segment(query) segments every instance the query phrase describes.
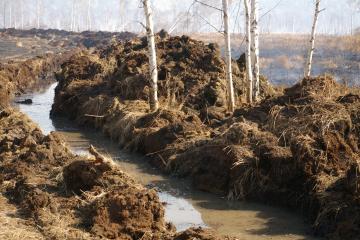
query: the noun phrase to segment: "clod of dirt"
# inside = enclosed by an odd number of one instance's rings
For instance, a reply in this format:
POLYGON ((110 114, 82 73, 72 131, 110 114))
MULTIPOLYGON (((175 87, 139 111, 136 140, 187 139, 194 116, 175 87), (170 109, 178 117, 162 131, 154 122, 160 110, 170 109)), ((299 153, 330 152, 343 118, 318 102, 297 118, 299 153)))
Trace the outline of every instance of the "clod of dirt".
POLYGON ((102 197, 98 198, 92 205, 92 214, 91 232, 98 236, 113 239, 151 239, 146 237, 156 235, 160 236, 167 232, 166 226, 164 220, 164 211, 157 195, 155 191, 148 191, 140 188, 128 187, 126 188, 114 189, 102 197))
POLYGON ((177 234, 174 238, 174 240, 190 240, 194 239, 213 240, 230 240, 231 238, 226 237, 222 237, 218 236, 215 232, 209 229, 196 228, 192 228, 177 234))
POLYGON ((105 163, 97 164, 93 161, 89 161, 83 160, 81 161, 76 161, 70 164, 64 168, 63 172, 63 176, 66 187, 68 191, 72 191, 79 194, 83 191, 87 191, 91 190, 95 186, 101 185, 100 180, 104 173, 105 172, 111 170, 111 166, 105 163))
POLYGON ((17 181, 14 189, 13 189, 7 194, 10 194, 14 202, 15 202, 20 205, 25 214, 30 215, 36 214, 39 209, 46 207, 51 204, 50 203, 50 195, 35 186, 31 185, 26 179, 22 179, 18 181, 17 181))

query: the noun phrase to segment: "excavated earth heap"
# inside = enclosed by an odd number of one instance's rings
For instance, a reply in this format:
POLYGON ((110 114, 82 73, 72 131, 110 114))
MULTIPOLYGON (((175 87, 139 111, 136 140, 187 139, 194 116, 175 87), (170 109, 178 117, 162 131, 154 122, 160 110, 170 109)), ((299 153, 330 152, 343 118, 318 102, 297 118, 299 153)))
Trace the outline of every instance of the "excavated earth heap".
POLYGON ((176 233, 175 228, 164 220, 164 208, 157 194, 154 190, 144 188, 129 177, 111 160, 98 155, 96 149, 90 148, 89 152, 95 157, 88 157, 73 155, 60 135, 54 132, 47 136, 25 115, 9 106, 13 96, 20 95, 26 91, 30 91, 35 87, 46 83, 48 79, 62 62, 66 60, 67 54, 63 54, 59 56, 49 55, 19 62, 11 62, 1 65, 0 76, 0 223, 0 238, 5 240, 20 239, 112 239, 130 240, 141 239, 188 240, 193 239, 224 240, 229 238, 220 236, 208 229, 189 229, 183 232, 176 233))
POLYGON ((51 29, 39 29, 19 30, 12 28, 6 29, 0 29, 0 38, 8 38, 6 37, 15 38, 39 38, 48 40, 49 44, 53 46, 68 47, 83 47, 88 48, 104 46, 110 45, 109 44, 114 41, 121 41, 128 40, 136 36, 136 34, 129 32, 104 32, 100 31, 96 32, 89 31, 79 32, 71 32, 63 30, 51 29))
POLYGON ((253 106, 242 104, 246 91, 243 58, 234 63, 235 96, 239 107, 232 116, 226 113, 226 86, 224 64, 216 45, 199 42, 186 37, 171 37, 164 34, 157 37, 159 71, 159 93, 161 109, 151 113, 148 108, 149 88, 149 71, 146 39, 137 39, 92 53, 84 52, 78 54, 62 65, 62 70, 57 74, 58 84, 52 115, 65 115, 81 124, 101 130, 122 146, 145 154, 159 167, 178 176, 191 176, 194 185, 200 189, 216 193, 226 194, 232 199, 251 199, 293 208, 301 211, 313 225, 314 234, 334 239, 352 239, 360 235, 359 168, 360 100, 359 91, 342 86, 329 76, 305 79, 281 93, 274 91, 263 77, 261 83, 262 99, 253 106))
POLYGON ((49 53, 44 55, 28 59, 24 61, 10 61, 7 63, 0 64, 0 96, 1 104, 3 105, 15 96, 18 96, 26 92, 37 88, 43 86, 47 85, 53 81, 54 76, 54 72, 58 71, 62 63, 68 60, 68 58, 74 53, 68 52, 63 52, 65 53, 53 54, 49 53))
MULTIPOLYGON (((136 183, 122 171, 110 160, 103 158, 101 162, 96 158, 76 156, 70 151, 59 134, 53 133, 45 137, 36 125, 22 113, 10 108, 0 108, 0 209, 6 209, 16 206, 17 210, 15 219, 19 219, 16 225, 18 231, 22 230, 22 236, 32 239, 160 239, 170 240, 175 239, 207 239, 214 240, 229 239, 220 237, 210 230, 200 229, 190 229, 184 232, 176 233, 174 228, 171 224, 167 224, 164 219, 164 208, 155 191, 147 189, 136 183)), ((15 232, 11 228, 14 224, 4 228, 0 234, 3 239, 13 239, 15 232)), ((9 225, 9 220, 1 214, 0 223, 9 225)))

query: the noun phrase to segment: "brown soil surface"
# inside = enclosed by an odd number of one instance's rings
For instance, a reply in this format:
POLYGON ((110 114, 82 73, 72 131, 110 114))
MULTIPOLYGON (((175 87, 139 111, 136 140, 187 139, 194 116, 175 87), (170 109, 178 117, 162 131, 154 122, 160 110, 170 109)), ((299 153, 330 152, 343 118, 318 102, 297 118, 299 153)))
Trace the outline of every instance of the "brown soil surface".
MULTIPOLYGON (((25 238, 30 239, 155 239, 202 239, 230 239, 217 236, 209 229, 192 229, 182 233, 175 233, 175 228, 164 220, 164 208, 155 191, 147 189, 136 183, 116 166, 112 161, 96 154, 97 150, 93 148, 89 151, 94 157, 75 156, 68 148, 60 135, 54 132, 45 137, 39 128, 25 115, 7 106, 14 95, 20 95, 26 91, 30 91, 40 84, 46 84, 61 63, 68 59, 72 53, 57 54, 49 54, 22 61, 11 61, 0 66, 0 133, 0 238, 5 240, 25 238)), ((92 66, 83 71, 85 79, 92 66)), ((45 37, 49 32, 43 32, 45 37)))
POLYGON ((34 38, 34 37, 48 40, 48 44, 51 46, 68 47, 82 47, 89 48, 96 47, 105 46, 113 42, 117 42, 127 40, 132 38, 136 36, 136 34, 128 32, 113 33, 111 32, 94 32, 88 31, 77 33, 79 32, 70 32, 62 30, 50 29, 41 29, 19 30, 11 28, 9 29, 0 29, 0 38, 8 37, 25 38, 34 38))
POLYGON ((1 239, 15 239, 20 234, 28 239, 149 239, 198 239, 225 239, 216 237, 210 230, 196 229, 175 235, 174 227, 164 222, 164 209, 155 191, 147 189, 137 184, 117 167, 110 159, 97 160, 96 158, 76 156, 70 152, 60 135, 53 133, 45 137, 38 128, 25 115, 10 108, 2 108, 0 116, 0 210, 1 239))
POLYGON ((54 76, 54 72, 58 71, 60 65, 68 59, 73 53, 71 52, 63 52, 65 53, 53 54, 47 54, 40 56, 28 59, 24 61, 10 61, 7 63, 0 63, 0 93, 1 105, 6 105, 10 99, 16 95, 20 95, 26 92, 34 89, 48 84, 53 81, 54 76))
POLYGON ((312 222, 315 234, 333 239, 352 239, 360 235, 359 169, 360 97, 355 91, 337 83, 329 76, 305 79, 282 93, 276 93, 263 78, 262 85, 263 94, 260 102, 252 106, 241 104, 246 95, 243 64, 241 58, 234 67, 236 102, 241 106, 233 115, 227 114, 225 108, 226 89, 223 62, 215 45, 207 45, 184 36, 157 38, 159 69, 159 94, 162 108, 152 114, 148 109, 148 65, 145 39, 136 39, 123 44, 118 44, 92 54, 84 52, 74 56, 62 66, 62 71, 58 73, 59 83, 52 112, 53 116, 61 114, 68 116, 80 123, 100 129, 121 145, 148 155, 157 166, 179 176, 191 176, 194 185, 203 190, 225 194, 234 199, 253 199, 298 209, 312 222))

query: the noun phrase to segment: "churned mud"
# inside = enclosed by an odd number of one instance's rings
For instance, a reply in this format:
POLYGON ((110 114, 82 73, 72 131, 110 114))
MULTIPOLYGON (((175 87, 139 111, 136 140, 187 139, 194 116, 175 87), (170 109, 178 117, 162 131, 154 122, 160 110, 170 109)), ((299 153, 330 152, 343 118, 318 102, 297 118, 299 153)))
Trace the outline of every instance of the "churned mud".
POLYGON ((339 84, 330 75, 304 79, 294 86, 281 91, 274 90, 263 77, 261 84, 262 94, 260 102, 251 106, 244 104, 246 93, 243 58, 234 63, 235 89, 238 108, 233 115, 226 112, 226 86, 223 60, 216 45, 193 40, 188 37, 170 37, 163 33, 157 37, 159 69, 159 95, 162 108, 155 112, 150 112, 148 108, 149 89, 146 39, 137 39, 90 53, 85 51, 78 54, 62 65, 62 70, 57 74, 58 84, 52 116, 64 115, 80 123, 100 130, 124 147, 147 155, 156 166, 168 172, 182 177, 190 176, 197 188, 216 193, 225 194, 231 199, 249 199, 276 204, 298 210, 312 223, 314 234, 332 239, 354 239, 360 235, 359 168, 360 98, 358 89, 351 89, 339 84))
POLYGON ((0 114, 0 238, 6 240, 23 238, 30 239, 180 239, 231 239, 222 237, 207 229, 190 229, 184 232, 177 233, 175 227, 164 220, 164 207, 155 191, 147 189, 137 183, 120 169, 111 159, 103 157, 94 147, 90 146, 89 151, 91 157, 74 155, 69 149, 62 136, 57 133, 53 132, 45 136, 37 125, 24 114, 9 106, 14 96, 31 90, 38 85, 46 85, 53 76, 54 71, 71 55, 65 54, 49 54, 24 60, 11 61, 1 65, 0 78, 1 93, 0 114))
POLYGON ((61 136, 56 133, 44 136, 36 125, 22 113, 10 108, 1 108, 0 120, 0 188, 1 192, 0 203, 1 214, 0 219, 3 230, 1 233, 2 239, 12 239, 20 234, 31 239, 174 239, 191 239, 195 236, 199 239, 223 239, 209 230, 197 229, 191 229, 185 232, 177 233, 172 225, 165 222, 164 217, 164 208, 155 191, 146 189, 138 184, 123 172, 110 160, 99 154, 93 146, 89 150, 93 157, 83 157, 74 155, 67 147, 61 136))
POLYGON ((57 54, 46 54, 38 57, 34 57, 23 61, 13 61, 6 63, 0 64, 0 93, 3 105, 7 101, 12 98, 16 95, 20 95, 26 92, 37 88, 48 84, 53 81, 54 72, 57 71, 62 63, 67 60, 72 53, 68 52, 57 54))

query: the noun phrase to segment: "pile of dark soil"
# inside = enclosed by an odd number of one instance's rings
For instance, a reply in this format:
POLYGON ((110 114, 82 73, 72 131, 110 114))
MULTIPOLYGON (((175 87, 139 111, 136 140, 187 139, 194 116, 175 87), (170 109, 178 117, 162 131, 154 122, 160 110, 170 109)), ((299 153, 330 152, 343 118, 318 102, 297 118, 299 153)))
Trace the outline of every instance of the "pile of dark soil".
MULTIPOLYGON (((59 84, 52 112, 53 116, 66 115, 80 123, 100 129, 121 145, 148 155, 157 166, 179 176, 191 176, 194 185, 203 190, 225 194, 234 199, 253 199, 298 209, 313 223, 314 234, 335 239, 352 239, 359 235, 359 162, 360 96, 355 91, 339 84, 329 76, 305 79, 296 85, 277 95, 263 80, 262 87, 265 91, 260 102, 252 106, 243 105, 232 115, 227 114, 225 108, 226 87, 222 61, 215 45, 207 45, 186 37, 157 37, 159 72, 159 93, 162 108, 153 114, 147 108, 149 90, 146 39, 136 39, 124 44, 113 45, 106 49, 90 54, 83 52, 64 64, 62 70, 58 75, 59 84)), ((239 105, 245 93, 244 67, 240 58, 234 69, 236 97, 239 105)))
MULTIPOLYGON (((55 133, 45 136, 40 131, 25 115, 10 108, 1 108, 0 115, 0 193, 8 198, 10 202, 18 207, 18 215, 27 220, 28 228, 26 234, 30 236, 31 229, 40 229, 40 233, 36 231, 33 235, 40 234, 46 239, 160 239, 190 239, 195 236, 199 239, 226 239, 224 238, 214 238, 214 233, 209 230, 196 229, 189 232, 175 234, 174 226, 164 222, 164 209, 155 191, 147 189, 137 184, 114 164, 111 160, 97 156, 93 158, 76 156, 70 152, 60 135, 55 133)), ((97 151, 93 149, 92 153, 97 151)))
POLYGON ((62 30, 52 29, 40 29, 20 30, 12 28, 7 29, 0 29, 0 37, 6 37, 29 38, 36 37, 50 41, 50 45, 61 46, 83 47, 88 48, 96 47, 105 46, 109 45, 112 41, 118 42, 131 39, 131 38, 136 37, 136 34, 128 32, 101 32, 103 31, 95 32, 88 31, 82 32, 71 32, 62 30))
POLYGON ((228 193, 229 198, 244 199, 253 199, 300 210, 312 223, 315 234, 333 239, 354 239, 360 235, 360 203, 359 186, 360 143, 359 139, 360 97, 328 76, 305 79, 293 87, 285 89, 285 95, 266 100, 253 107, 238 109, 232 118, 217 130, 221 133, 209 141, 197 142, 196 146, 192 146, 173 157, 170 168, 182 175, 191 175, 194 183, 202 189, 228 193))
MULTIPOLYGON (((163 105, 185 112, 196 111, 197 115, 209 121, 218 118, 224 118, 226 100, 226 84, 224 66, 218 46, 212 44, 206 45, 202 42, 194 40, 186 36, 161 38, 157 36, 157 51, 159 67, 159 98, 163 105)), ((62 66, 62 71, 58 75, 59 85, 53 113, 60 113, 64 111, 77 112, 69 98, 75 95, 82 98, 88 98, 80 102, 86 101, 90 96, 97 96, 102 92, 111 97, 118 97, 122 101, 129 100, 133 101, 137 100, 148 101, 149 97, 149 68, 147 54, 147 41, 145 37, 140 39, 134 39, 123 44, 117 44, 91 54, 84 52, 75 56, 62 66)), ((244 69, 235 63, 234 68, 235 95, 238 103, 242 102, 246 95, 246 87, 244 77, 244 69)), ((264 98, 275 93, 263 78, 262 85, 264 98)))
MULTIPOLYGON (((62 70, 56 75, 59 82, 52 111, 52 116, 63 115, 76 120, 83 125, 92 125, 99 129, 123 146, 144 153, 156 156, 155 160, 160 167, 167 168, 170 156, 179 151, 180 144, 189 145, 198 140, 209 138, 223 121, 229 117, 226 110, 226 84, 224 68, 224 63, 220 56, 220 52, 217 46, 212 44, 206 45, 202 42, 194 40, 186 36, 178 37, 170 37, 166 35, 162 38, 157 36, 159 71, 159 96, 162 108, 155 113, 151 113, 148 108, 149 88, 149 70, 147 55, 147 45, 146 38, 134 39, 123 44, 115 44, 91 54, 85 51, 75 55, 67 62, 62 65, 62 70)), ((236 98, 238 104, 244 101, 246 94, 246 89, 244 77, 244 69, 239 59, 238 64, 234 63, 234 77, 236 98)), ((272 96, 276 93, 263 78, 262 80, 263 98, 272 96)))
POLYGON ((23 61, 19 61, 15 62, 11 61, 5 64, 0 64, 0 94, 1 104, 4 105, 13 97, 16 95, 19 95, 28 91, 47 85, 51 82, 53 82, 54 74, 59 68, 62 63, 68 60, 73 53, 69 52, 57 54, 48 54, 23 61))

